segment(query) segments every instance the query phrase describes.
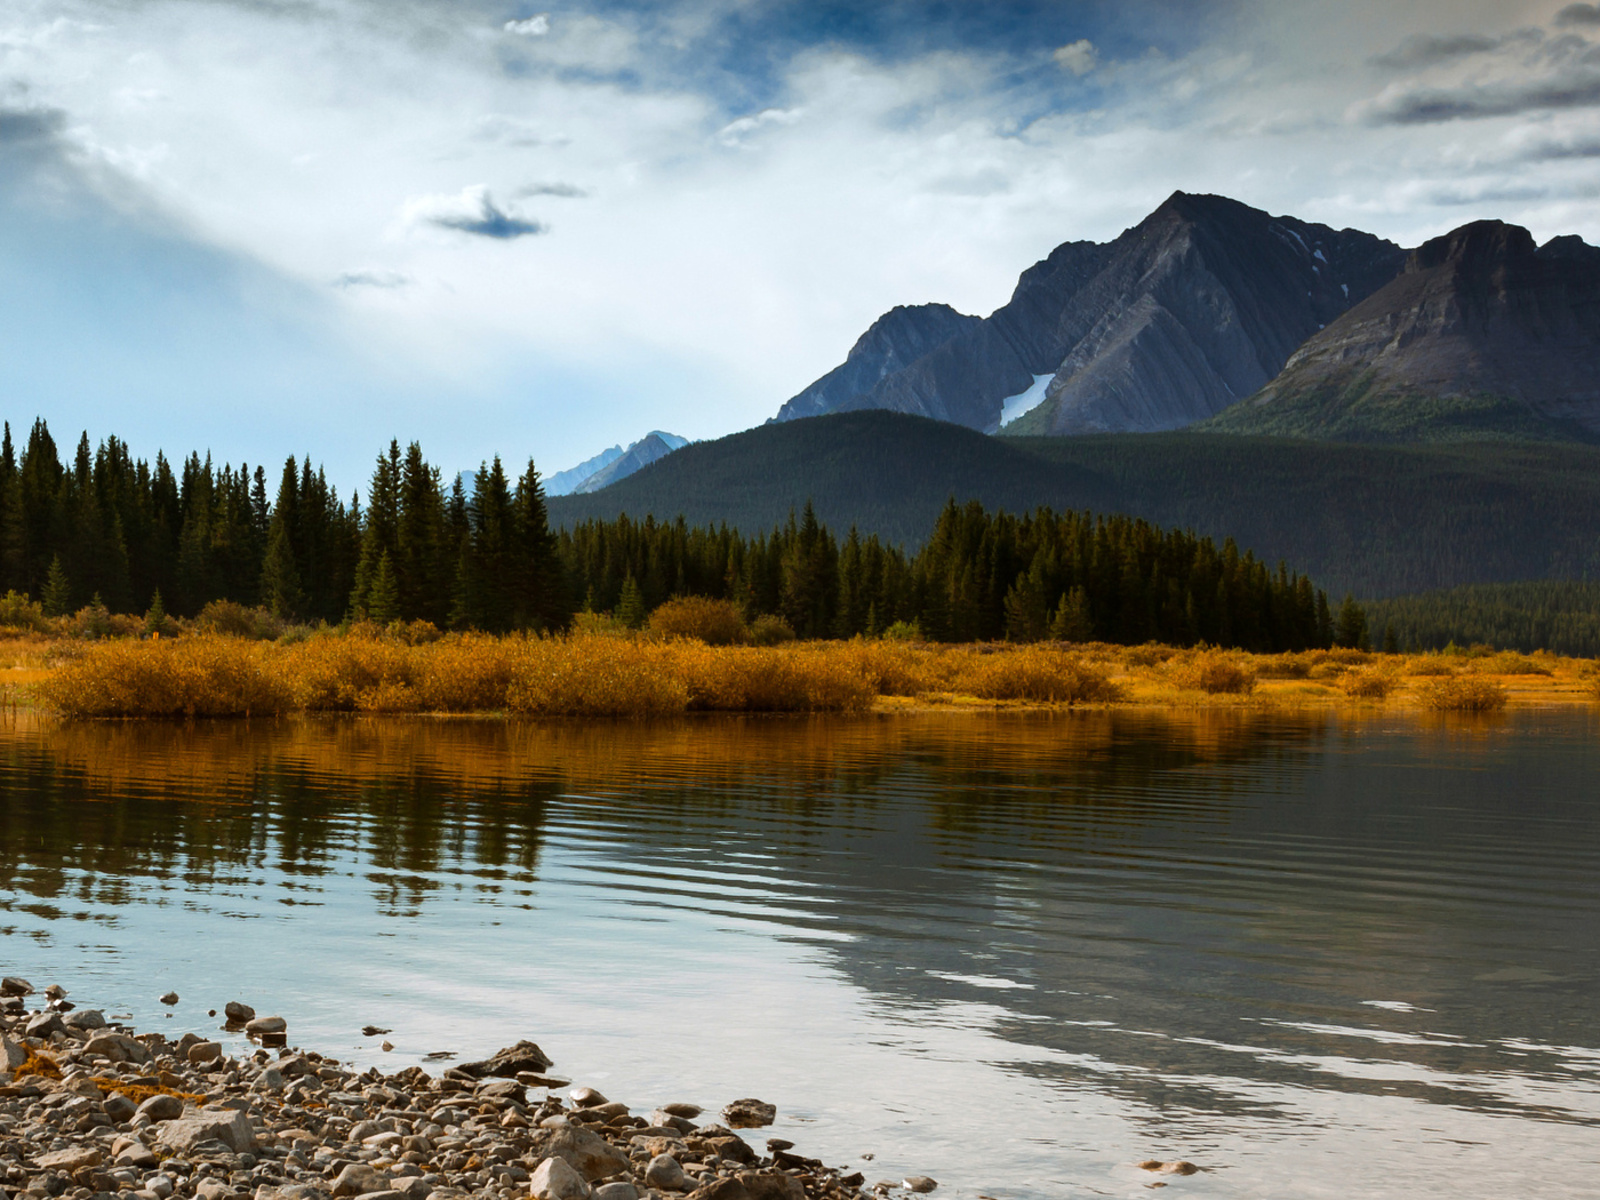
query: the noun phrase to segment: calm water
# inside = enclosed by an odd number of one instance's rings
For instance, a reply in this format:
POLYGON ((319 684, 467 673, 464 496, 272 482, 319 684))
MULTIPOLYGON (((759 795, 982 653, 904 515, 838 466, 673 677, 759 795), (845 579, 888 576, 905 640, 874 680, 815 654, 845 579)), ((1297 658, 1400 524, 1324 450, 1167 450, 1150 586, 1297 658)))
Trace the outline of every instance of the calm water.
POLYGON ((1600 719, 1584 711, 1477 723, 1112 714, 536 726, 424 721, 0 728, 0 965, 145 1025, 213 1030, 205 1011, 235 996, 288 1017, 295 1042, 392 1070, 440 1050, 475 1056, 530 1036, 572 1077, 639 1106, 683 1098, 712 1107, 746 1094, 774 1101, 800 1150, 885 1178, 931 1173, 947 1196, 1009 1198, 1147 1194, 1138 1159, 1185 1157, 1207 1168, 1165 1194, 1244 1197, 1595 1196, 1600 1167, 1600 719), (368 1022, 393 1028, 391 1055, 358 1032, 368 1022), (184 997, 170 1016, 155 999, 171 987, 184 997))

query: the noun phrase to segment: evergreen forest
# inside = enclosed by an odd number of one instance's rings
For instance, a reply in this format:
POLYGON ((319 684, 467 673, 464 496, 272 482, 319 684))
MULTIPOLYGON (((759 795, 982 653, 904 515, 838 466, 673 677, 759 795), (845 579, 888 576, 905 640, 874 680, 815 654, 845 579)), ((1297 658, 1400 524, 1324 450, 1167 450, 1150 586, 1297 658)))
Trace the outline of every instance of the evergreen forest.
POLYGON ((1359 641, 1365 627, 1352 603, 1335 616, 1308 578, 1266 564, 1236 547, 1132 518, 1040 509, 1021 517, 949 500, 914 554, 852 528, 841 539, 820 522, 812 506, 753 538, 727 526, 691 527, 683 520, 594 519, 554 533, 535 464, 512 477, 497 458, 481 466, 468 488, 458 476, 447 488, 418 445, 392 442, 377 459, 365 498, 343 499, 309 460, 287 459, 272 488, 265 466, 221 465, 193 453, 175 470, 164 456, 137 461, 115 436, 92 448, 85 433, 67 464, 41 419, 18 455, 7 424, 0 446, 0 588, 41 598, 49 615, 63 615, 97 600, 112 610, 193 616, 213 601, 228 600, 298 622, 427 621, 442 629, 555 631, 567 627, 578 609, 611 612, 632 626, 669 597, 691 595, 734 601, 748 616, 776 615, 800 638, 872 636, 900 624, 936 641, 1061 639, 1217 644, 1271 652, 1359 641))

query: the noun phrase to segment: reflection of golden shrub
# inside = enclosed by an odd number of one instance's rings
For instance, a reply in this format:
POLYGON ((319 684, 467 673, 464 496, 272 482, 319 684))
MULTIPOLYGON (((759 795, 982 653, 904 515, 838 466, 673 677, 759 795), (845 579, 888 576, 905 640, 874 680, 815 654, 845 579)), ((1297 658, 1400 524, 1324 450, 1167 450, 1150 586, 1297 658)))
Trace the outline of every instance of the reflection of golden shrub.
POLYGON ((1507 691, 1498 681, 1480 676, 1456 676, 1427 681, 1418 687, 1417 694, 1426 708, 1441 711, 1488 712, 1502 710, 1507 704, 1507 691))
POLYGON ((1196 652, 1184 659, 1170 664, 1171 677, 1178 686, 1186 689, 1203 691, 1209 694, 1234 694, 1247 695, 1254 690, 1257 680, 1254 670, 1243 660, 1233 655, 1213 650, 1196 652))
POLYGON ((666 601, 650 614, 648 625, 651 632, 660 636, 696 639, 714 646, 739 644, 747 640, 749 634, 738 606, 730 601, 696 596, 685 596, 666 601))
POLYGON ((1338 681, 1338 686, 1352 698, 1374 699, 1385 700, 1398 684, 1398 676, 1393 670, 1386 667, 1378 667, 1372 669, 1348 671, 1338 681))

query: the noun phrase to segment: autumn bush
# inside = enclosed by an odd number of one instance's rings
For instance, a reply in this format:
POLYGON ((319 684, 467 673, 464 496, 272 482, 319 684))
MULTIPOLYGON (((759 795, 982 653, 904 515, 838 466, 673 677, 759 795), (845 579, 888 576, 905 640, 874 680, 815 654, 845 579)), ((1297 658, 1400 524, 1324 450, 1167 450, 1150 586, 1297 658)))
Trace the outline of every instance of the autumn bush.
POLYGON ((1228 694, 1247 695, 1254 691, 1258 676, 1248 663, 1238 655, 1215 650, 1199 650, 1168 663, 1170 678, 1178 687, 1214 694, 1228 694))
POLYGON ((1385 699, 1398 687, 1399 677, 1395 670, 1385 665, 1366 669, 1354 669, 1343 674, 1338 681, 1338 686, 1346 695, 1356 699, 1385 699))
POLYGON ((750 635, 739 607, 730 601, 697 596, 685 596, 669 600, 657 607, 649 616, 648 627, 652 633, 662 637, 695 639, 712 646, 736 645, 747 641, 750 635))
POLYGON ((150 641, 118 640, 98 644, 67 661, 39 686, 38 696, 46 706, 70 717, 198 717, 277 714, 297 707, 298 699, 281 664, 266 645, 229 637, 198 635, 181 639, 150 641))
POLYGON ((1502 710, 1507 704, 1507 690, 1496 680, 1479 675, 1431 679, 1418 686, 1417 695, 1424 707, 1438 711, 1489 712, 1502 710))
POLYGON ((638 639, 611 637, 577 637, 524 641, 513 665, 505 696, 505 709, 516 714, 539 716, 593 716, 640 717, 670 715, 687 710, 690 691, 679 673, 673 669, 677 647, 638 639))
POLYGON ((1428 677, 1432 678, 1452 676, 1456 674, 1456 667, 1445 658, 1435 655, 1413 657, 1408 660, 1405 667, 1406 674, 1416 677, 1428 677))

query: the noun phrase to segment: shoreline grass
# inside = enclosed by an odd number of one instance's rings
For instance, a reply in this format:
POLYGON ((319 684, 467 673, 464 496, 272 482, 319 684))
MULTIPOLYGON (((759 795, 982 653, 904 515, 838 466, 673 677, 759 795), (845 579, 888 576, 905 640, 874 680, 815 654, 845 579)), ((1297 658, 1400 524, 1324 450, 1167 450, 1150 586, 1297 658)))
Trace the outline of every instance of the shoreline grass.
POLYGON ((1068 707, 1078 705, 1156 707, 1390 706, 1431 711, 1493 712, 1512 704, 1591 704, 1600 698, 1600 672, 1587 660, 1481 651, 1456 655, 1387 655, 1345 649, 1265 656, 1220 649, 1056 643, 943 645, 866 639, 751 645, 709 645, 699 639, 591 630, 558 637, 457 634, 428 638, 368 626, 275 643, 208 632, 170 639, 50 643, 36 639, 0 644, 0 685, 7 703, 25 702, 68 719, 234 717, 327 712, 641 718, 699 712, 775 713, 901 711, 917 708, 1068 707))

